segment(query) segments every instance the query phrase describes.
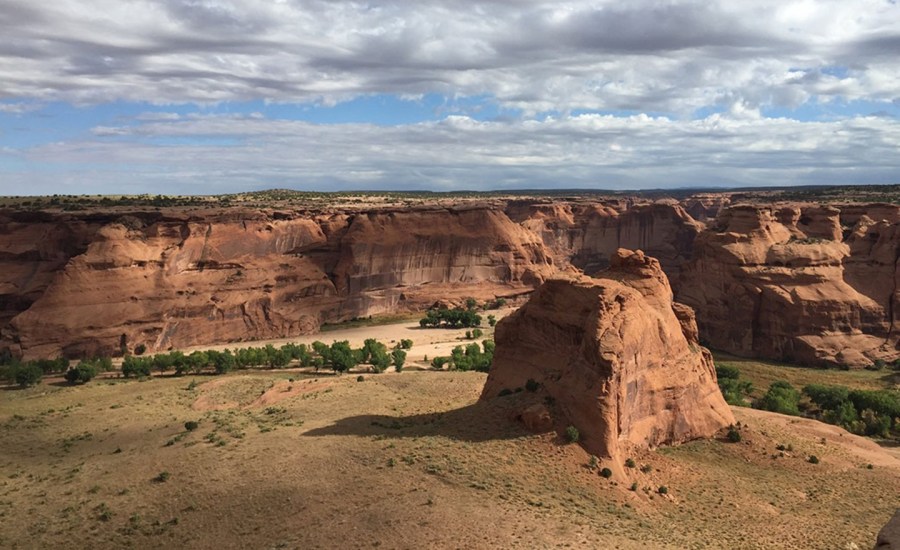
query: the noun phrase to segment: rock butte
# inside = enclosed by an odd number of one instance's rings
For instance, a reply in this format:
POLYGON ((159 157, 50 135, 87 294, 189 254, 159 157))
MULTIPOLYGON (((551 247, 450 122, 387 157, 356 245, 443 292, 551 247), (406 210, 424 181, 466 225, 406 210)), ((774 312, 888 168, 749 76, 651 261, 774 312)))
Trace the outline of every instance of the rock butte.
POLYGON ((671 289, 658 261, 638 251, 619 250, 613 255, 610 267, 591 278, 585 276, 547 280, 533 295, 527 303, 497 325, 495 356, 481 398, 492 400, 504 393, 538 382, 537 392, 525 392, 522 420, 531 429, 542 430, 554 423, 558 431, 571 424, 580 431, 582 445, 596 456, 618 458, 633 447, 651 448, 713 435, 735 421, 718 388, 711 353, 699 345, 693 313, 689 308, 673 302, 671 289), (545 401, 551 410, 541 410, 545 401))
POLYGON ((521 299, 548 278, 574 267, 590 275, 608 266, 617 248, 639 249, 659 260, 679 300, 695 308, 702 342, 736 354, 816 364, 866 365, 877 359, 897 359, 899 208, 883 204, 831 207, 786 205, 766 206, 731 205, 728 195, 702 194, 680 201, 556 199, 498 200, 440 205, 330 209, 256 210, 240 207, 200 210, 169 208, 156 211, 124 208, 80 212, 0 210, 0 349, 28 358, 112 354, 144 343, 150 352, 189 346, 291 336, 314 331, 323 323, 391 312, 420 310, 437 301, 460 302, 464 297, 521 299))

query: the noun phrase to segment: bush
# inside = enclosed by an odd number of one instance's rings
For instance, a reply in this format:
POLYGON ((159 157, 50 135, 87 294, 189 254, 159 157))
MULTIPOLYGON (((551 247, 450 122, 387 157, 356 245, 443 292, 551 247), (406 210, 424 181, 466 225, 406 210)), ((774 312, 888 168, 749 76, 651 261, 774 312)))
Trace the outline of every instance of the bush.
POLYGON ((92 364, 85 362, 80 362, 78 365, 68 370, 65 375, 65 379, 72 384, 79 383, 86 383, 96 376, 97 372, 97 368, 92 364))
POLYGON ((167 471, 161 471, 157 476, 152 479, 152 481, 159 483, 163 483, 167 481, 170 477, 170 473, 167 471))
POLYGON ((815 455, 810 455, 808 459, 808 462, 812 464, 819 464, 819 458, 815 455))
POLYGON ((498 394, 499 397, 503 397, 505 396, 512 395, 513 391, 508 388, 503 388, 498 394))
POLYGON ((366 378, 362 375, 358 375, 356 379, 357 382, 363 382, 365 379, 366 378))
POLYGON ((491 314, 487 316, 487 320, 490 327, 495 327, 497 323, 497 321, 496 316, 495 316, 491 314))
POLYGON ((480 328, 476 328, 472 330, 472 338, 475 339, 479 338, 483 336, 483 332, 480 328))
POLYGON ((407 356, 406 352, 401 349, 394 349, 391 354, 393 364, 395 368, 396 372, 401 372, 403 368, 407 356))
POLYGON ((836 410, 844 403, 848 401, 849 395, 849 388, 842 386, 833 386, 817 384, 811 384, 803 387, 803 393, 809 397, 811 401, 824 410, 836 410))
POLYGON ((636 463, 634 459, 630 458, 627 458, 625 462, 625 466, 628 468, 634 468, 636 467, 636 463))
POLYGON ((668 494, 668 487, 663 485, 658 488, 658 492, 660 495, 664 495, 668 494))
POLYGON ((636 492, 638 489, 638 483, 634 481, 630 487, 630 489, 631 491, 636 492))
POLYGON ((199 423, 196 421, 185 421, 184 426, 185 430, 189 431, 193 431, 199 428, 199 423))
POLYGON ((146 352, 146 348, 147 349, 145 344, 140 344, 136 346, 134 351, 135 355, 142 355, 146 352))
POLYGON ((400 344, 400 348, 406 350, 410 350, 413 346, 413 341, 410 339, 401 339, 400 344))
POLYGON ((540 387, 540 383, 539 383, 533 379, 528 379, 525 385, 525 389, 530 392, 536 392, 540 387))
POLYGON ((716 365, 715 368, 717 379, 721 380, 724 379, 730 379, 737 380, 740 376, 740 371, 735 367, 724 365, 716 365))
POLYGON ((577 443, 580 439, 580 433, 578 429, 574 426, 571 425, 566 428, 565 433, 567 441, 571 443, 577 443))
POLYGON ((727 436, 728 441, 734 443, 739 443, 742 439, 741 433, 739 431, 734 425, 730 425, 728 429, 727 436))
POLYGON ((641 466, 640 471, 643 473, 650 473, 652 470, 652 466, 648 464, 645 464, 641 466))
POLYGON ((41 382, 43 373, 42 369, 36 365, 32 364, 25 364, 13 367, 12 376, 13 379, 19 386, 24 387, 33 386, 41 382))
POLYGON ((612 477, 612 473, 611 469, 605 467, 600 470, 600 475, 605 478, 607 478, 607 479, 612 477))
POLYGON ((795 389, 792 385, 785 381, 778 380, 773 382, 765 395, 757 402, 756 407, 760 409, 784 414, 797 416, 800 414, 799 407, 800 392, 795 389))

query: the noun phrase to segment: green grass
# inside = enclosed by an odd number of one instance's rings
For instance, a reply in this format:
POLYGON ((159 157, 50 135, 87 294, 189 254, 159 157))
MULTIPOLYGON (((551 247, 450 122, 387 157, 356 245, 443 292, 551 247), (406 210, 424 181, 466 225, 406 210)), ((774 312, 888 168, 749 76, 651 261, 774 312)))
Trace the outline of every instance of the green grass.
POLYGON ((719 352, 713 352, 716 365, 729 366, 739 369, 742 378, 752 382, 754 387, 751 397, 755 399, 761 397, 775 380, 784 380, 799 389, 808 384, 842 385, 854 389, 895 389, 900 381, 900 373, 886 369, 881 371, 859 370, 817 369, 763 360, 742 358, 719 352))

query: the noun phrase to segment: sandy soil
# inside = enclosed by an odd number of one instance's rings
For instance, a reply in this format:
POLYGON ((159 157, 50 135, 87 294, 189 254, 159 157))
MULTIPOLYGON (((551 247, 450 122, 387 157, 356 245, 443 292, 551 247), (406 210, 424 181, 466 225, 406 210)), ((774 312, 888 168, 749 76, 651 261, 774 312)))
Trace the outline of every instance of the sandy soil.
MULTIPOLYGON (((560 548, 764 548, 823 549, 868 548, 900 501, 900 459, 895 451, 818 422, 740 408, 734 410, 743 436, 741 443, 712 440, 633 454, 639 466, 607 481, 589 467, 590 457, 577 445, 565 444, 555 433, 531 435, 509 419, 517 401, 516 395, 478 403, 485 374, 426 370, 358 376, 304 373, 289 370, 237 372, 226 376, 155 377, 146 381, 111 379, 78 386, 49 382, 28 390, 0 389, 0 548, 161 548, 560 548), (188 420, 200 423, 197 430, 185 430, 188 420)), ((449 352, 463 331, 423 330, 408 324, 326 332, 299 341, 347 339, 359 346, 365 338, 414 339, 413 357, 449 352)))

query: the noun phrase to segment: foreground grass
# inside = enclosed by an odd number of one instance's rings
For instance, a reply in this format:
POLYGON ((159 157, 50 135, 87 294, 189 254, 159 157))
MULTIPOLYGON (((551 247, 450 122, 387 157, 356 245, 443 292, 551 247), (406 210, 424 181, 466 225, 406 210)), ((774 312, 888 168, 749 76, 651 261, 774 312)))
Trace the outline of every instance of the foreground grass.
POLYGON ((627 469, 625 478, 602 479, 583 450, 551 434, 530 435, 502 409, 522 396, 512 396, 487 404, 477 402, 486 375, 480 373, 426 372, 356 376, 308 376, 273 371, 234 373, 219 377, 158 377, 146 381, 98 380, 83 386, 45 386, 0 392, 0 547, 230 547, 284 548, 382 547, 549 548, 558 546, 640 548, 841 548, 850 542, 868 548, 900 497, 894 466, 859 467, 871 459, 845 456, 840 436, 824 444, 822 433, 810 434, 792 419, 749 410, 742 444, 711 440, 674 449, 636 452, 633 459, 651 470, 627 469), (791 444, 796 451, 773 460, 779 443, 791 444), (808 464, 808 454, 821 456, 822 464, 808 464))

